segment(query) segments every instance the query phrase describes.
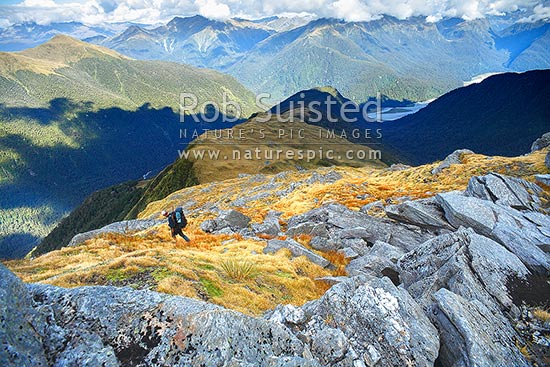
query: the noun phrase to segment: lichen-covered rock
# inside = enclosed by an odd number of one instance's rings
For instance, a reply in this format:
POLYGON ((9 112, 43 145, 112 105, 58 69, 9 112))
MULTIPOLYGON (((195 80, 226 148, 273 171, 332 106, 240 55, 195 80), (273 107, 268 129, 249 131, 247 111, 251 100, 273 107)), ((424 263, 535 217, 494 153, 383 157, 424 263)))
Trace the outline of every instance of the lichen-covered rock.
POLYGON ((29 289, 39 310, 51 310, 41 337, 46 339, 63 329, 63 343, 58 344, 58 349, 49 350, 48 356, 54 366, 95 366, 99 365, 114 366, 156 366, 160 365, 183 366, 285 366, 284 361, 292 361, 298 365, 319 366, 316 362, 303 360, 310 354, 308 348, 282 324, 248 316, 200 301, 187 298, 170 296, 148 291, 138 291, 127 288, 103 287, 89 287, 66 289, 42 285, 30 285, 29 289))
POLYGON ((374 365, 379 366, 401 366, 414 361, 415 366, 432 366, 438 354, 439 344, 438 333, 420 307, 404 289, 397 287, 387 278, 354 277, 337 284, 318 300, 310 302, 302 306, 309 320, 302 325, 298 336, 312 345, 311 351, 315 357, 325 361, 342 358, 338 366, 374 365), (322 348, 317 341, 329 335, 331 340, 337 341, 336 345, 328 345, 322 348))
POLYGON ((35 330, 35 326, 39 326, 44 321, 40 315, 31 307, 31 298, 23 282, 19 279, 4 266, 0 262, 0 365, 4 367, 46 367, 49 365, 43 347, 41 337, 35 330))
POLYGON ((164 222, 164 220, 150 219, 136 219, 132 220, 128 220, 112 223, 101 228, 94 230, 78 234, 73 237, 67 246, 75 246, 105 233, 115 233, 124 234, 144 230, 160 224, 164 222))
POLYGON ((441 332, 441 343, 440 360, 444 366, 460 366, 477 365, 481 366, 508 365, 504 361, 513 361, 510 365, 524 366, 526 362, 515 345, 515 341, 518 337, 507 315, 518 315, 519 311, 515 306, 507 286, 508 279, 512 277, 524 278, 530 274, 528 270, 516 256, 494 241, 477 234, 472 229, 461 229, 455 233, 443 235, 425 243, 399 259, 400 274, 405 288, 422 306, 441 332))
POLYGON ((512 299, 506 287, 506 281, 511 276, 524 278, 530 273, 518 257, 493 240, 477 234, 473 230, 460 228, 456 233, 442 235, 427 242, 406 254, 399 261, 399 267, 401 279, 407 290, 427 309, 431 302, 431 296, 441 288, 446 288, 468 299, 477 299, 496 312, 502 309, 514 309, 512 299))

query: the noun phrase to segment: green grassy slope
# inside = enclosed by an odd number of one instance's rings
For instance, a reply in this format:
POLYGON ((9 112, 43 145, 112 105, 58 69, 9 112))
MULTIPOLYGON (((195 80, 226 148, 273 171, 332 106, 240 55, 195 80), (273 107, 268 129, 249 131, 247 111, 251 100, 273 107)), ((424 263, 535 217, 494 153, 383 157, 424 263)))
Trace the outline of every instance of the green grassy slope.
POLYGON ((232 77, 214 71, 165 62, 155 62, 131 60, 112 51, 64 36, 57 36, 49 42, 36 48, 15 53, 0 53, 0 192, 0 257, 22 256, 53 228, 58 220, 94 191, 126 180, 135 179, 149 172, 156 173, 174 160, 191 138, 181 139, 179 133, 182 127, 229 127, 229 123, 195 124, 189 118, 182 126, 178 110, 180 92, 193 92, 201 103, 208 101, 221 105, 224 91, 242 106, 244 117, 255 111, 253 95, 232 77))

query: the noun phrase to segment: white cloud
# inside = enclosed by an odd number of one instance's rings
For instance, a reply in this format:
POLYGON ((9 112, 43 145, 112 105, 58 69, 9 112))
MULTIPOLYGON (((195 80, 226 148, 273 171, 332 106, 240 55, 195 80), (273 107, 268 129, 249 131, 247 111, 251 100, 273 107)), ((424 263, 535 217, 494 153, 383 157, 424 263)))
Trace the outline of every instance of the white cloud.
POLYGON ((481 18, 487 15, 502 15, 512 11, 523 10, 525 15, 522 21, 531 22, 543 19, 550 19, 550 0, 539 1, 535 0, 277 0, 263 0, 259 1, 249 0, 23 0, 18 5, 0 6, 0 26, 27 21, 34 21, 40 24, 45 24, 56 21, 79 21, 89 24, 124 22, 134 22, 154 24, 167 21, 176 16, 186 16, 200 14, 208 18, 221 19, 233 17, 257 18, 275 15, 290 14, 302 14, 318 17, 335 17, 350 21, 365 21, 376 19, 385 14, 402 19, 414 16, 424 16, 428 22, 433 22, 445 17, 461 17, 465 19, 481 18))
POLYGON ((539 21, 541 20, 548 21, 550 20, 550 6, 547 7, 540 4, 536 6, 535 6, 533 10, 533 14, 531 16, 520 19, 520 22, 530 22, 528 23, 539 21))
POLYGON ((213 19, 228 19, 231 15, 231 10, 228 5, 224 4, 225 3, 220 3, 215 0, 197 0, 196 3, 199 8, 199 14, 205 17, 213 19))

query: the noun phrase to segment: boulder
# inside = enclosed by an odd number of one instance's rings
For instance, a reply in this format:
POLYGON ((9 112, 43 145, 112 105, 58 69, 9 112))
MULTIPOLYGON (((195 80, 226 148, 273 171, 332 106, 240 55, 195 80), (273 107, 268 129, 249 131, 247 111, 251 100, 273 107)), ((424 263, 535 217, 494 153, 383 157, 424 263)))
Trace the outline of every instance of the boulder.
POLYGON ((462 297, 446 289, 442 288, 434 294, 435 306, 432 312, 435 321, 440 331, 441 345, 439 356, 440 366, 509 366, 526 367, 531 365, 515 344, 516 335, 510 325, 503 325, 495 321, 492 312, 477 301, 468 301, 462 297))
POLYGON ((247 227, 250 221, 249 217, 236 210, 228 210, 221 213, 217 219, 218 222, 226 224, 228 225, 224 227, 229 227, 233 230, 238 230, 243 229, 247 227))
POLYGON ((264 234, 272 236, 277 236, 281 231, 280 223, 279 222, 279 218, 282 213, 274 211, 269 211, 264 220, 262 224, 255 223, 251 223, 251 227, 255 234, 264 234))
POLYGON ((67 246, 75 246, 93 238, 95 238, 102 234, 111 233, 126 234, 147 229, 163 223, 165 222, 165 220, 147 219, 142 220, 140 219, 136 219, 130 220, 112 223, 101 228, 94 230, 78 234, 73 237, 67 246))
POLYGON ((31 367, 40 366, 47 367, 49 364, 47 360, 40 336, 35 330, 40 330, 40 323, 45 321, 32 307, 32 301, 31 297, 22 281, 9 271, 5 266, 0 263, 0 282, 2 285, 0 288, 0 364, 4 367, 31 367))
POLYGON ((236 232, 247 229, 250 219, 249 217, 235 210, 227 210, 220 213, 220 214, 217 218, 205 220, 201 225, 202 230, 207 233, 228 234, 232 234, 236 232))
POLYGON ((442 229, 452 230, 453 228, 447 221, 441 207, 434 198, 403 202, 397 205, 390 205, 385 207, 386 215, 390 218, 400 222, 412 224, 424 228, 435 229, 444 228, 442 229))
POLYGON ((295 257, 301 256, 305 256, 312 262, 324 268, 327 268, 333 266, 330 262, 321 256, 309 250, 299 243, 294 240, 290 239, 284 240, 273 239, 269 240, 267 245, 262 252, 267 253, 274 253, 278 251, 283 248, 290 250, 291 254, 295 257))
POLYGON ((299 235, 304 234, 313 236, 328 237, 328 232, 325 225, 322 223, 305 222, 292 227, 288 227, 286 234, 290 237, 298 236, 299 235))
POLYGON ((535 184, 524 180, 495 173, 491 173, 485 176, 475 176, 470 179, 468 186, 464 194, 467 196, 474 197, 494 202, 495 204, 507 207, 511 207, 520 210, 537 210, 540 206, 540 200, 539 196, 542 192, 541 188, 535 184))
POLYGON ((545 159, 545 165, 549 170, 550 168, 550 151, 549 151, 546 156, 545 159))
MULTIPOLYGON (((549 186, 550 186, 550 174, 536 174, 535 177, 536 181, 544 185, 549 186)), ((550 157, 550 152, 549 155, 550 157)), ((549 162, 550 164, 550 159, 549 162)))
POLYGON ((315 250, 327 252, 328 251, 335 251, 340 249, 342 244, 337 241, 324 237, 318 236, 311 238, 310 245, 315 250))
POLYGON ((298 327, 297 336, 310 345, 314 357, 326 365, 333 365, 339 360, 338 366, 398 366, 407 365, 408 361, 415 361, 415 366, 433 366, 438 353, 439 346, 438 333, 419 306, 405 290, 394 286, 388 278, 380 278, 355 277, 343 281, 333 286, 318 300, 310 302, 303 306, 308 321, 298 327), (321 340, 325 340, 326 345, 322 345, 321 340))
POLYGON ((360 256, 353 248, 349 247, 346 247, 339 250, 338 249, 338 253, 342 254, 346 260, 347 259, 352 260, 357 258, 360 256))
POLYGON ((467 149, 459 149, 448 155, 437 167, 433 169, 431 173, 434 175, 438 174, 449 167, 454 164, 461 164, 462 162, 462 155, 467 154, 474 154, 473 152, 467 149))
POLYGON ((439 236, 423 244, 399 259, 398 266, 403 284, 413 297, 427 309, 432 301, 432 295, 441 288, 446 288, 467 299, 481 302, 495 313, 494 320, 498 319, 498 314, 503 319, 500 310, 512 310, 517 313, 510 292, 507 288, 507 280, 512 277, 525 278, 530 272, 517 256, 509 251, 500 244, 469 229, 461 228, 457 232, 439 236))
POLYGON ((497 205, 490 201, 466 196, 458 192, 451 192, 436 195, 436 199, 441 205, 449 222, 456 228, 463 226, 471 228, 477 233, 492 239, 500 243, 519 258, 531 271, 540 274, 547 274, 550 270, 550 258, 539 246, 543 248, 550 242, 550 227, 538 225, 530 220, 528 216, 514 209, 497 205))
POLYGON ((550 146, 550 132, 548 132, 544 134, 539 138, 534 141, 531 147, 531 152, 534 152, 545 148, 549 146, 550 146))
POLYGON ((200 226, 201 230, 206 233, 213 233, 217 228, 217 223, 215 219, 208 219, 204 221, 203 221, 200 226))

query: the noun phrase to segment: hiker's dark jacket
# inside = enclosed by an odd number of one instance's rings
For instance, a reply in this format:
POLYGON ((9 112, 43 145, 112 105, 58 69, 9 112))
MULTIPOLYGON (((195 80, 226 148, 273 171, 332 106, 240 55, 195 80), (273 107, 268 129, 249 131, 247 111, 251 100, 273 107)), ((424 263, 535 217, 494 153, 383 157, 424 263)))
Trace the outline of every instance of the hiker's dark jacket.
POLYGON ((168 215, 168 224, 170 228, 174 229, 179 228, 179 226, 175 220, 175 214, 176 213, 172 212, 168 215))

